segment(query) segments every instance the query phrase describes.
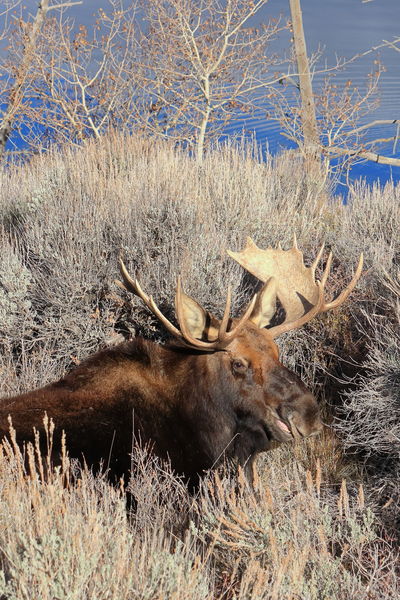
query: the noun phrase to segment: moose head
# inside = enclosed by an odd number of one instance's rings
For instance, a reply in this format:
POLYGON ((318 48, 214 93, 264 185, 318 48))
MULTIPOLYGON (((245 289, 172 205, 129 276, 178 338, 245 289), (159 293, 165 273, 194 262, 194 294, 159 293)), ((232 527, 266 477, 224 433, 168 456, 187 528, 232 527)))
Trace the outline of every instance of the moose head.
POLYGON ((231 291, 229 287, 223 318, 219 320, 208 312, 195 300, 183 292, 180 277, 177 284, 175 306, 178 328, 163 315, 152 298, 145 293, 137 280, 132 280, 121 258, 120 267, 124 287, 139 297, 170 333, 186 348, 203 354, 203 360, 209 362, 204 381, 196 380, 199 388, 217 378, 224 387, 222 399, 228 388, 236 419, 236 433, 240 433, 240 441, 235 446, 235 454, 250 474, 253 459, 257 452, 269 448, 271 440, 286 441, 318 434, 322 428, 317 402, 311 393, 294 373, 281 364, 275 339, 281 334, 299 328, 319 314, 338 307, 344 302, 354 288, 362 273, 363 259, 362 254, 354 275, 347 287, 333 300, 328 302, 325 297, 325 287, 332 265, 332 252, 328 257, 321 279, 317 281, 315 277, 324 249, 322 245, 312 265, 306 268, 294 235, 293 247, 286 251, 280 247, 261 250, 249 237, 243 252, 228 251, 229 256, 264 283, 261 290, 255 294, 241 316, 235 320, 230 317, 231 291), (283 320, 274 324, 278 300, 285 314, 283 320), (228 385, 229 378, 233 381, 228 385))

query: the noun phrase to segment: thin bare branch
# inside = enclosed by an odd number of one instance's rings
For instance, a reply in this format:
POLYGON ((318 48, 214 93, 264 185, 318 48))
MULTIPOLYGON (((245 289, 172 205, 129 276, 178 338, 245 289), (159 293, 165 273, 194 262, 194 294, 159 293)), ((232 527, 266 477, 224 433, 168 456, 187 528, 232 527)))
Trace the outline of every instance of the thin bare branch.
POLYGON ((67 8, 69 7, 83 4, 83 1, 76 1, 72 2, 67 2, 55 5, 54 5, 48 7, 48 11, 53 10, 55 10, 67 8))
POLYGON ((359 158, 364 159, 381 164, 383 164, 400 167, 400 158, 389 157, 373 152, 362 150, 355 150, 347 149, 333 146, 324 148, 324 152, 336 154, 334 155, 339 156, 349 156, 353 158, 359 158))
POLYGON ((375 126, 390 125, 399 124, 400 120, 399 119, 389 120, 385 120, 381 119, 379 120, 375 120, 369 123, 365 124, 364 125, 351 130, 343 132, 344 137, 345 136, 349 136, 360 132, 375 126))

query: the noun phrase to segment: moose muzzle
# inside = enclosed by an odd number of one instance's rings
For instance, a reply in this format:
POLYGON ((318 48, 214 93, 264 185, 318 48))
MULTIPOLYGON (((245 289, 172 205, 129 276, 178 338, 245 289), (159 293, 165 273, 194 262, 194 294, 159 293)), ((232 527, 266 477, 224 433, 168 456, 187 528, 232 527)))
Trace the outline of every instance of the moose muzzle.
POLYGON ((280 441, 284 441, 317 435, 321 432, 323 427, 318 404, 314 396, 294 373, 284 367, 280 366, 271 372, 269 380, 267 403, 272 417, 270 428, 274 438, 280 441))

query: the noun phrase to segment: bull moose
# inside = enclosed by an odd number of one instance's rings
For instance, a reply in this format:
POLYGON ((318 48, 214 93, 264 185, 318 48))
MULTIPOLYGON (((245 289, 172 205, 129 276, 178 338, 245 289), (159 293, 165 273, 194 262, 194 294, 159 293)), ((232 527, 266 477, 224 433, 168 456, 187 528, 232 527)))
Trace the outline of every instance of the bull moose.
POLYGON ((283 333, 298 328, 320 313, 336 308, 344 302, 360 277, 362 269, 362 254, 351 283, 332 301, 326 302, 324 290, 331 266, 332 254, 328 258, 320 281, 315 279, 316 268, 322 257, 323 245, 311 267, 306 267, 295 239, 292 249, 273 248, 259 249, 249 237, 245 249, 238 253, 227 251, 232 258, 263 282, 263 287, 253 297, 240 318, 230 318, 231 293, 229 288, 222 320, 218 320, 192 298, 184 293, 179 278, 176 291, 175 304, 178 328, 163 315, 152 298, 145 294, 137 280, 132 279, 120 258, 120 269, 124 288, 138 296, 175 339, 168 344, 162 345, 140 338, 100 351, 87 359, 59 381, 37 390, 0 401, 0 437, 8 435, 8 418, 10 414, 19 442, 33 439, 32 428, 41 429, 44 413, 53 419, 58 429, 65 431, 69 455, 83 460, 96 470, 102 463, 115 478, 130 473, 132 443, 147 443, 159 457, 170 460, 173 469, 195 485, 203 473, 227 458, 237 460, 251 481, 252 464, 257 453, 269 449, 273 440, 284 442, 317 434, 322 428, 317 401, 296 374, 280 363, 275 339, 283 333), (283 320, 276 319, 278 299, 283 320))

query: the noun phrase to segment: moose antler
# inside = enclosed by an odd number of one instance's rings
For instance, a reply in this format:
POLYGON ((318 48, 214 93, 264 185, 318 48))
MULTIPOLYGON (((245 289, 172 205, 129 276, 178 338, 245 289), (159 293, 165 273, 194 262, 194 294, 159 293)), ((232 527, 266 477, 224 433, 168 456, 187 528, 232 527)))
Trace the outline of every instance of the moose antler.
POLYGON ((296 236, 294 236, 293 247, 289 250, 284 251, 279 243, 277 248, 268 248, 264 250, 258 248, 251 238, 247 238, 247 244, 243 251, 239 252, 227 251, 230 256, 248 271, 264 282, 268 282, 271 278, 275 278, 276 288, 276 295, 283 307, 286 314, 284 322, 268 329, 274 338, 283 333, 300 327, 318 314, 340 306, 346 299, 354 288, 361 275, 363 264, 363 255, 361 254, 357 268, 352 279, 349 284, 334 300, 327 302, 324 296, 324 288, 330 272, 332 261, 332 253, 330 252, 320 281, 315 281, 315 272, 323 253, 324 245, 323 243, 314 261, 310 267, 305 267, 303 259, 303 253, 298 249, 296 236))
POLYGON ((132 279, 128 272, 124 263, 120 257, 119 262, 120 270, 123 281, 123 287, 141 298, 144 303, 172 335, 191 347, 203 350, 212 350, 224 348, 236 337, 242 328, 249 319, 252 313, 257 300, 257 294, 255 294, 245 311, 230 331, 228 331, 229 318, 231 303, 231 289, 229 288, 223 317, 216 334, 216 339, 211 341, 204 341, 197 338, 192 334, 188 322, 187 313, 194 308, 197 310, 197 318, 203 318, 205 324, 206 318, 206 311, 195 301, 183 292, 180 278, 178 278, 175 300, 175 304, 176 314, 180 329, 174 326, 162 313, 155 303, 152 297, 147 295, 141 287, 137 279, 132 279))

